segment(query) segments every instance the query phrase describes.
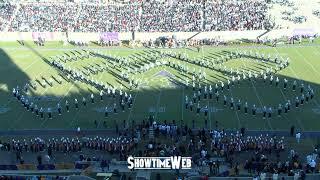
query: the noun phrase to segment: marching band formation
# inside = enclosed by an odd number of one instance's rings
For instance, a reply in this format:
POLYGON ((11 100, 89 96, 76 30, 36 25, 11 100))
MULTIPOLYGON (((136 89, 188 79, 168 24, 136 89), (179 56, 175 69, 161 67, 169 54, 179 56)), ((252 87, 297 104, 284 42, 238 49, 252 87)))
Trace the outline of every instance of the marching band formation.
POLYGON ((168 51, 159 51, 153 52, 152 56, 147 62, 142 65, 138 66, 138 61, 136 57, 128 58, 120 57, 99 52, 92 52, 84 50, 81 52, 71 52, 72 55, 65 55, 51 57, 50 65, 64 74, 64 77, 56 78, 53 81, 53 76, 47 81, 44 77, 42 83, 38 81, 44 88, 47 84, 52 87, 55 81, 62 85, 63 79, 69 81, 78 81, 95 87, 100 93, 97 95, 92 93, 89 97, 76 98, 72 101, 66 100, 63 107, 61 100, 57 103, 56 107, 43 107, 31 101, 27 94, 30 88, 37 89, 36 83, 26 83, 22 89, 18 86, 12 90, 12 94, 27 110, 42 118, 46 116, 50 119, 53 117, 53 113, 61 114, 69 112, 72 107, 77 110, 87 106, 87 99, 93 104, 99 100, 102 101, 107 97, 113 99, 114 103, 111 107, 106 106, 104 112, 104 116, 107 117, 112 113, 116 114, 120 111, 124 112, 127 109, 131 109, 133 105, 133 98, 131 93, 124 91, 122 86, 118 87, 106 84, 102 81, 88 77, 108 71, 119 78, 120 81, 128 84, 130 90, 137 88, 144 82, 138 76, 151 69, 160 66, 167 66, 172 68, 183 74, 187 75, 185 81, 180 83, 187 89, 192 89, 192 95, 185 95, 185 109, 197 114, 204 113, 204 116, 208 116, 210 107, 201 105, 202 100, 211 100, 220 103, 224 106, 247 114, 250 113, 254 116, 258 113, 262 114, 263 118, 270 117, 276 112, 279 117, 283 113, 290 112, 293 102, 296 108, 310 101, 314 96, 314 91, 310 85, 305 86, 301 80, 299 88, 297 81, 289 82, 286 78, 282 79, 274 75, 279 71, 289 66, 289 58, 285 59, 277 55, 272 58, 270 54, 266 55, 251 51, 240 51, 230 52, 215 59, 205 59, 189 58, 187 54, 168 51), (290 90, 297 93, 295 99, 287 99, 284 103, 279 103, 278 107, 268 106, 260 104, 260 106, 235 97, 229 97, 224 93, 243 82, 260 83, 282 89, 285 91, 290 90), (240 68, 234 69, 222 65, 224 63, 234 59, 240 59, 244 61, 252 61, 266 65, 266 69, 261 69, 260 72, 241 69, 240 68), (81 71, 67 66, 67 62, 72 62, 92 57, 100 57, 109 61, 100 66, 98 64, 86 67, 81 71), (205 69, 220 72, 226 75, 227 79, 225 82, 220 81, 213 85, 207 83, 208 76, 205 69), (118 75, 111 69, 120 69, 118 75))

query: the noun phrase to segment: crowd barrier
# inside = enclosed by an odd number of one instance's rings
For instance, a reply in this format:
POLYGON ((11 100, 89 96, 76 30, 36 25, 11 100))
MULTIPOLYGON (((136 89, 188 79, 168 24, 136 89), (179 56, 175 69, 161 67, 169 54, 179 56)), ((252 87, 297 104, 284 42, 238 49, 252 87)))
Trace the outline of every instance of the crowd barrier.
MULTIPOLYGON (((136 32, 134 33, 130 32, 118 33, 114 32, 96 33, 69 32, 0 32, 0 41, 35 41, 40 38, 44 39, 47 41, 88 41, 98 41, 102 39, 108 41, 129 41, 133 39, 139 41, 143 41, 154 40, 160 37, 173 37, 179 40, 184 40, 192 37, 192 39, 218 39, 226 41, 244 39, 252 40, 256 40, 257 37, 266 32, 266 30, 255 30, 253 31, 224 31, 198 32, 136 32)), ((319 33, 320 29, 315 29, 305 28, 305 32, 303 29, 283 29, 273 30, 262 36, 265 38, 271 39, 284 37, 291 36, 295 35, 297 32, 301 33, 306 32, 307 34, 314 33, 319 33)))
POLYGON ((85 169, 94 163, 90 162, 77 162, 75 163, 69 163, 51 164, 43 164, 39 165, 31 164, 27 164, 9 165, 0 165, 0 170, 56 170, 75 169, 85 169))

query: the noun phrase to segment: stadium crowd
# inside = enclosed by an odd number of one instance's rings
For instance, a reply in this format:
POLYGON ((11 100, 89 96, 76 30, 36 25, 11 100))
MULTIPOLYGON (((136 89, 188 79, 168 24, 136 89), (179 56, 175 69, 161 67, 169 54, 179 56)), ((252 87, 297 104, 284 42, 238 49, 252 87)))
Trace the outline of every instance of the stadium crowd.
POLYGON ((210 31, 233 30, 248 30, 267 29, 272 27, 273 25, 270 20, 270 17, 268 17, 267 12, 268 9, 266 1, 252 1, 247 1, 207 1, 205 4, 205 18, 206 22, 205 26, 205 30, 210 31))
MULTIPOLYGON (((64 153, 71 154, 77 152, 87 152, 80 155, 78 161, 101 161, 101 166, 106 167, 110 165, 110 160, 96 158, 93 154, 90 155, 87 150, 94 150, 95 154, 98 151, 102 153, 106 153, 120 161, 125 161, 129 155, 138 156, 150 156, 163 157, 176 155, 187 156, 191 156, 195 167, 201 168, 209 166, 211 174, 222 175, 219 166, 224 164, 230 168, 227 174, 233 172, 237 175, 245 169, 250 173, 261 175, 272 174, 276 175, 285 174, 292 176, 298 173, 300 177, 308 173, 317 172, 319 150, 316 147, 313 152, 305 158, 300 156, 294 149, 288 149, 286 143, 286 138, 266 134, 247 136, 244 128, 239 131, 229 132, 219 129, 208 130, 202 129, 196 130, 189 127, 176 125, 174 121, 171 123, 156 123, 149 120, 136 125, 134 129, 119 131, 119 138, 104 137, 100 136, 92 137, 70 136, 72 137, 50 138, 14 139, 1 141, 1 150, 6 151, 15 152, 17 161, 21 163, 25 153, 30 153, 37 154, 40 152, 47 152, 47 156, 52 157, 59 153, 64 153), (154 129, 154 139, 148 139, 145 131, 151 127, 154 129), (250 157, 245 160, 239 158, 242 154, 246 154, 250 157)), ((42 159, 37 156, 40 165, 42 159)))
MULTIPOLYGON (((22 154, 27 152, 36 153, 47 151, 49 158, 53 157, 55 153, 66 153, 71 154, 77 152, 82 152, 83 149, 101 151, 110 152, 108 153, 112 154, 116 153, 121 155, 119 160, 125 160, 126 153, 130 152, 134 147, 134 142, 132 138, 126 137, 121 136, 117 138, 104 138, 96 136, 92 138, 86 137, 80 138, 76 137, 72 138, 67 137, 55 138, 47 139, 45 140, 39 137, 34 138, 27 140, 26 139, 18 140, 12 139, 11 142, 0 142, 1 146, 1 150, 6 151, 11 151, 16 152, 16 160, 20 162, 20 163, 24 163, 22 154)), ((80 161, 90 161, 91 158, 89 156, 89 160, 82 155, 79 158, 80 161)))
POLYGON ((7 25, 6 21, 10 19, 11 19, 11 18, 13 14, 13 12, 16 7, 14 4, 8 4, 10 3, 1 4, 0 2, 0 31, 3 31, 5 26, 7 25))
POLYGON ((206 2, 201 0, 173 1, 165 0, 167 1, 137 1, 124 4, 111 3, 102 5, 98 4, 64 3, 20 3, 22 4, 8 3, 2 4, 3 8, 0 8, 0 17, 7 23, 2 23, 0 27, 1 31, 5 28, 11 31, 19 31, 50 32, 61 31, 90 32, 109 32, 113 31, 120 32, 138 31, 142 32, 187 31, 238 30, 251 30, 272 28, 273 24, 267 13, 268 6, 266 1, 255 1, 251 0, 233 1, 221 2, 223 1, 211 2, 206 2), (15 8, 19 8, 16 14, 14 12, 15 8), (12 19, 8 18, 14 16, 12 19))

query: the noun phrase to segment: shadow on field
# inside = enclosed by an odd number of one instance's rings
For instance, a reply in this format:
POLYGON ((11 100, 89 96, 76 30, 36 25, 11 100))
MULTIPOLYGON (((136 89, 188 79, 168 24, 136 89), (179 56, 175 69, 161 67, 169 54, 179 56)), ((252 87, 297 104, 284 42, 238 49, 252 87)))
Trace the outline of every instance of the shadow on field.
MULTIPOLYGON (((17 84, 22 84, 25 82, 29 81, 29 77, 16 65, 3 49, 0 49, 0 88, 0 94, 7 93, 12 91, 12 88, 16 87, 17 84)), ((29 68, 27 67, 29 66, 25 67, 23 68, 29 68)), ((1 107, 1 103, 0 105, 1 107)))

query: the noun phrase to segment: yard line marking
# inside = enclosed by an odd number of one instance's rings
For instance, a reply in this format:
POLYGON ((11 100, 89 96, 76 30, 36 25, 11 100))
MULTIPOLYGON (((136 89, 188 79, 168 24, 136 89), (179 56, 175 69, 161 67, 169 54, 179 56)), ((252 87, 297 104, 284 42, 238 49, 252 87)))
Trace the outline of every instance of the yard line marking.
MULTIPOLYGON (((6 84, 2 84, 0 87, 0 90, 5 88, 6 84)), ((9 91, 10 93, 10 89, 8 89, 9 91)))
MULTIPOLYGON (((57 104, 60 104, 62 100, 66 99, 65 98, 73 88, 76 83, 77 82, 72 82, 72 83, 71 87, 70 87, 65 95, 59 98, 59 100, 57 104)), ((48 118, 46 118, 40 125, 40 127, 44 127, 43 126, 48 120, 48 118)), ((70 67, 74 64, 76 64, 74 63, 78 61, 74 61, 70 63, 70 67)), ((41 94, 42 96, 46 91, 46 90, 41 94)), ((48 69, 51 67, 50 64, 48 69)), ((55 69, 54 67, 53 69, 55 69)), ((75 115, 74 117, 76 117, 75 115)))
MULTIPOLYGON (((261 108, 263 108, 263 104, 260 98, 260 96, 259 96, 255 86, 251 80, 250 82, 254 90, 256 97, 257 97, 260 104, 261 108)), ((267 120, 268 125, 271 130, 273 130, 273 129, 269 120, 269 118, 266 118, 267 120)), ((245 63, 242 61, 241 61, 245 68, 247 67, 245 63)))
MULTIPOLYGON (((81 108, 79 108, 73 118, 69 124, 71 126, 73 126, 74 122, 76 119, 81 110, 79 109, 81 108)), ((100 79, 97 81, 101 81, 103 74, 105 71, 101 72, 101 73, 98 79, 100 79)), ((83 98, 83 95, 80 90, 80 96, 81 94, 83 98)), ((82 83, 81 80, 80 82, 82 83)), ((94 86, 93 88, 95 88, 94 86)))
MULTIPOLYGON (((300 120, 301 119, 296 118, 297 121, 301 129, 304 131, 305 129, 303 125, 300 120)), ((280 86, 279 88, 281 93, 284 98, 285 101, 288 100, 287 96, 284 94, 280 86)), ((285 116, 283 116, 285 120, 287 120, 288 123, 290 123, 290 119, 289 121, 288 118, 285 116)))
POLYGON ((157 107, 155 115, 155 119, 157 119, 159 108, 161 97, 162 91, 162 87, 160 87, 160 91, 158 97, 157 104, 156 108, 157 107))
POLYGON ((308 60, 296 49, 295 48, 295 53, 296 51, 298 55, 302 57, 305 61, 303 62, 306 62, 311 68, 314 72, 320 76, 320 74, 308 60))
POLYGON ((303 124, 299 118, 295 118, 297 121, 303 132, 305 129, 304 127, 303 124))
MULTIPOLYGON (((292 73, 293 73, 296 78, 296 79, 301 80, 295 72, 290 65, 288 67, 292 73)), ((297 121, 301 129, 304 130, 305 129, 300 119, 296 118, 297 121)), ((275 51, 279 54, 278 50, 276 49, 278 48, 274 48, 275 51)), ((314 101, 318 106, 318 104, 316 100, 315 98, 314 101)), ((301 54, 300 55, 301 57, 301 54)))
MULTIPOLYGON (((40 125, 40 127, 44 127, 43 126, 48 120, 48 118, 44 118, 46 119, 43 121, 42 122, 40 125)), ((41 96, 51 87, 47 88, 39 95, 41 96)), ((73 85, 72 85, 67 92, 67 94, 65 96, 69 93, 73 85)), ((59 88, 59 90, 65 86, 60 85, 59 88)), ((57 104, 59 104, 60 103, 62 99, 60 98, 57 104)))
MULTIPOLYGON (((289 65, 288 67, 292 73, 293 73, 296 78, 296 79, 301 81, 301 78, 299 77, 298 76, 291 66, 289 65)), ((319 104, 317 100, 315 99, 312 100, 317 104, 315 105, 319 106, 319 104)), ((276 47, 275 49, 277 53, 279 53, 276 47)), ((300 56, 302 56, 301 53, 300 56)))
POLYGON ((139 90, 140 88, 135 89, 138 91, 136 92, 133 100, 134 100, 131 108, 129 112, 128 118, 127 119, 127 123, 129 123, 129 121, 131 118, 132 113, 133 109, 134 106, 135 108, 134 104, 135 105, 136 100, 138 96, 139 90))
MULTIPOLYGON (((182 108, 181 111, 182 109, 181 114, 181 120, 184 120, 184 92, 184 88, 182 85, 182 103, 181 106, 182 108)), ((185 103, 189 103, 187 102, 185 102, 185 103)))
MULTIPOLYGON (((20 121, 22 118, 25 112, 26 112, 28 111, 23 111, 19 117, 17 118, 19 119, 17 119, 12 122, 12 127, 11 125, 10 129, 13 129, 14 125, 16 125, 16 123, 20 122, 20 121)), ((36 77, 41 76, 42 73, 46 72, 51 68, 53 68, 49 65, 50 64, 44 63, 48 65, 47 69, 46 67, 45 70, 41 71, 40 73, 36 75, 36 77)), ((43 95, 50 87, 48 87, 39 95, 43 95)), ((13 100, 12 98, 5 106, 8 106, 13 100)), ((30 65, 29 67, 31 67, 30 65)))
MULTIPOLYGON (((37 62, 37 60, 34 60, 36 61, 32 61, 34 62, 32 63, 27 67, 24 69, 22 70, 25 71, 31 67, 31 66, 37 62)), ((7 107, 6 106, 10 105, 10 104, 13 100, 11 97, 10 100, 3 106, 7 107)), ((46 70, 40 72, 37 76, 38 76, 45 71, 49 69, 48 67, 46 70)), ((2 85, 2 86, 6 86, 4 85, 6 84, 2 85)), ((10 92, 11 92, 10 88, 9 91, 10 92)))
MULTIPOLYGON (((74 85, 73 83, 72 85, 68 90, 66 94, 65 94, 63 98, 60 98, 57 104, 60 104, 61 102, 64 98, 64 97, 68 96, 67 95, 70 91, 74 85)), ((44 127, 43 126, 48 120, 48 118, 44 118, 46 119, 40 124, 40 127, 44 127)))
MULTIPOLYGON (((239 116, 237 110, 234 109, 236 108, 232 109, 236 111, 235 112, 238 122, 238 130, 241 126, 241 124, 239 116)), ((233 98, 233 94, 231 89, 230 88, 230 93, 233 98)))
POLYGON ((37 60, 35 60, 25 68, 22 70, 25 71, 27 70, 37 62, 39 61, 37 60))
POLYGON ((208 97, 207 101, 208 115, 209 119, 208 119, 207 123, 210 123, 210 129, 212 129, 212 125, 211 118, 210 113, 211 115, 210 101, 208 97))
MULTIPOLYGON (((13 127, 10 129, 14 129, 13 128, 16 124, 16 123, 20 122, 20 121, 25 113, 29 111, 25 110, 24 110, 21 114, 18 119, 14 120, 12 123, 13 127)), ((50 88, 46 88, 40 95, 41 96, 50 88)))
MULTIPOLYGON (((319 75, 320 74, 314 67, 310 62, 309 64, 309 62, 300 52, 296 50, 297 54, 303 58, 311 68, 311 69, 319 75)), ((317 100, 315 98, 313 99, 317 106, 320 106, 317 100)))

